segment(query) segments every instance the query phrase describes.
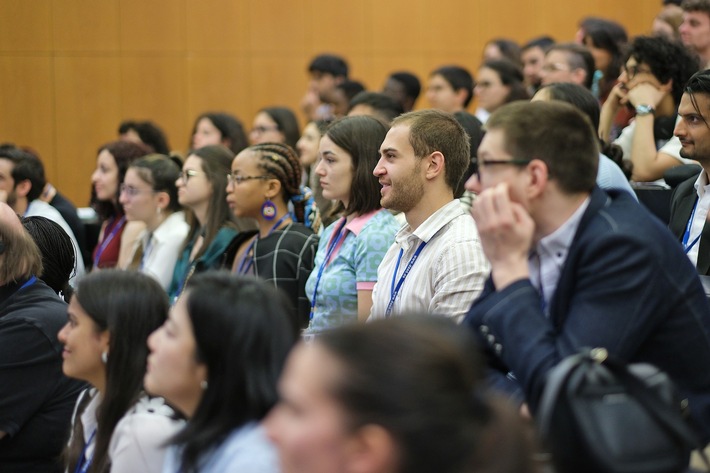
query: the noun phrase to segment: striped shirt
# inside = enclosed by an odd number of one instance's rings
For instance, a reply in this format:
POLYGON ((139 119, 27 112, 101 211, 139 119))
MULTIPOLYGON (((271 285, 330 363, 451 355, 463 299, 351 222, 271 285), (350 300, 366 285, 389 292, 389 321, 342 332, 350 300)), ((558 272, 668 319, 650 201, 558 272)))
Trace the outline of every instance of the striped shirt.
POLYGON ((393 280, 396 285, 422 241, 426 244, 402 285, 393 305, 392 315, 423 313, 431 313, 446 316, 460 322, 482 290, 490 269, 483 252, 475 224, 471 216, 464 211, 458 200, 454 200, 435 212, 413 232, 408 224, 401 228, 395 237, 395 242, 389 249, 378 269, 378 281, 373 290, 373 305, 369 319, 384 318, 391 298, 393 280), (403 251, 397 274, 394 275, 401 249, 403 251))

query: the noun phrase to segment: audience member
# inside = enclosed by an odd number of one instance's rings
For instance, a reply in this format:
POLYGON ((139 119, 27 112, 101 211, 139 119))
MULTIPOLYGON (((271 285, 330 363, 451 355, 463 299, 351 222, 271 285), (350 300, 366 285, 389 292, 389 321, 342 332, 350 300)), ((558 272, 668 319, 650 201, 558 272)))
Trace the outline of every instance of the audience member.
POLYGON ((546 49, 555 43, 554 39, 549 36, 541 36, 531 40, 521 47, 521 59, 523 67, 523 74, 527 88, 528 94, 532 96, 541 85, 541 71, 543 64, 546 49))
POLYGON ((148 353, 147 337, 166 320, 169 303, 164 290, 150 277, 140 274, 132 274, 116 270, 108 270, 94 273, 81 280, 68 308, 68 320, 58 334, 58 339, 64 346, 62 368, 67 376, 88 382, 93 387, 82 392, 77 401, 71 438, 64 455, 66 471, 110 471, 116 473, 161 472, 165 451, 165 443, 180 427, 175 414, 162 398, 150 397, 143 392, 143 381, 148 353))
POLYGON ((313 122, 309 122, 304 129, 300 139, 296 144, 296 148, 303 171, 302 185, 307 185, 313 190, 313 197, 321 215, 322 225, 327 226, 337 218, 333 215, 334 201, 323 197, 323 190, 320 184, 320 180, 315 172, 315 168, 320 158, 318 150, 321 138, 330 121, 320 120, 313 122))
POLYGON ((226 189, 228 205, 236 217, 255 219, 259 230, 241 233, 232 242, 227 253, 227 262, 233 272, 243 275, 252 275, 265 280, 282 290, 287 297, 293 311, 297 312, 300 324, 304 329, 308 323, 309 306, 305 290, 306 282, 313 268, 319 238, 311 227, 320 225, 319 218, 309 214, 307 207, 309 189, 301 187, 301 166, 295 151, 286 145, 274 143, 265 143, 247 148, 233 159, 226 189), (294 212, 289 212, 289 203, 293 206, 294 212))
POLYGON ((684 162, 679 154, 680 144, 669 143, 676 119, 677 107, 680 101, 684 85, 697 68, 697 62, 683 46, 662 37, 639 36, 634 39, 630 45, 622 71, 617 84, 602 107, 599 130, 599 137, 608 141, 612 120, 621 106, 632 107, 635 111, 635 120, 625 128, 614 142, 623 149, 625 159, 633 162, 632 179, 636 181, 653 181, 661 178, 666 170, 684 162))
POLYGON ((469 137, 452 115, 434 110, 425 110, 405 114, 395 119, 380 149, 380 159, 373 171, 381 186, 381 205, 388 209, 403 212, 407 223, 395 236, 395 243, 390 247, 378 269, 377 282, 373 290, 372 319, 412 312, 434 313, 460 320, 481 290, 488 271, 488 264, 483 254, 475 225, 454 197, 459 182, 470 162, 469 137))
POLYGON ((426 95, 428 101, 431 107, 445 112, 452 113, 466 109, 473 98, 473 93, 474 81, 472 75, 465 69, 461 67, 452 65, 453 66, 443 66, 433 71, 430 75, 426 95))
POLYGON ((353 471, 364 473, 449 473, 472 472, 520 473, 536 471, 531 464, 532 450, 519 418, 512 413, 509 406, 493 401, 481 391, 479 358, 472 348, 473 342, 452 323, 440 319, 411 317, 351 325, 326 332, 311 344, 300 343, 290 356, 279 384, 280 401, 266 420, 267 432, 278 448, 283 471, 322 473, 353 471))
POLYGON ((326 102, 332 106, 332 119, 340 118, 346 115, 350 107, 350 100, 358 94, 365 91, 365 87, 361 82, 352 80, 346 80, 335 87, 333 91, 326 96, 326 102))
MULTIPOLYGON (((250 145, 273 142, 286 144, 291 147, 295 147, 300 135, 298 122, 294 113, 288 107, 267 107, 260 110, 255 117, 252 128, 249 134, 250 145)), ((234 154, 237 154, 243 150, 240 150, 234 154)))
POLYGON ((675 4, 667 4, 663 8, 654 19, 652 25, 652 35, 664 36, 670 40, 677 41, 681 40, 679 28, 683 21, 683 9, 679 6, 675 4))
POLYGON ((702 166, 699 174, 678 185, 674 190, 671 200, 671 208, 669 228, 682 244, 685 252, 700 274, 706 275, 710 274, 710 225, 707 218, 710 207, 710 180, 708 172, 710 168, 710 89, 710 69, 694 74, 685 86, 678 111, 680 119, 677 124, 674 133, 680 140, 681 146, 680 155, 684 158, 693 160, 702 166))
POLYGON ((521 52, 521 48, 515 41, 503 38, 497 38, 487 42, 484 48, 483 55, 484 61, 497 60, 507 60, 522 69, 521 52))
POLYGON ((520 396, 535 414, 548 372, 564 358, 585 347, 603 347, 623 362, 648 362, 669 374, 689 404, 690 412, 705 442, 710 438, 710 373, 706 368, 710 362, 710 306, 695 271, 668 230, 625 192, 604 192, 594 184, 598 162, 598 140, 589 120, 571 105, 556 101, 508 104, 492 116, 479 151, 479 175, 470 179, 467 188, 479 193, 471 212, 478 226, 484 250, 492 265, 491 275, 480 298, 473 305, 465 321, 487 352, 490 381, 500 390, 520 396))
POLYGON ((97 166, 91 177, 92 183, 92 190, 91 205, 98 215, 101 226, 98 242, 92 253, 93 261, 93 269, 98 269, 116 267, 125 268, 129 262, 135 240, 143 229, 143 225, 139 223, 126 224, 126 220, 123 208, 119 201, 120 193, 120 186, 123 182, 127 168, 132 161, 146 155, 149 151, 145 146, 125 141, 114 141, 101 146, 98 151, 97 166))
POLYGON ((320 179, 325 197, 339 202, 340 218, 325 229, 319 244, 314 267, 306 286, 306 293, 310 301, 310 321, 306 334, 316 334, 343 324, 367 319, 372 305, 372 289, 377 279, 377 268, 393 241, 399 225, 391 214, 381 207, 378 179, 371 173, 378 161, 379 147, 387 134, 387 127, 372 117, 359 116, 343 118, 333 123, 327 130, 320 143, 321 159, 315 170, 320 179))
POLYGON ((301 102, 301 107, 306 116, 309 121, 328 119, 333 119, 332 107, 325 102, 326 98, 331 94, 335 86, 347 80, 349 71, 347 62, 340 56, 329 54, 322 54, 315 57, 308 66, 309 80, 308 88, 301 102))
POLYGON ((241 121, 234 116, 223 112, 206 112, 197 117, 193 126, 189 148, 194 150, 211 145, 222 145, 230 149, 235 155, 248 146, 247 137, 241 121))
MULTIPOLYGON (((599 103, 589 90, 579 85, 570 83, 556 83, 545 86, 533 97, 532 101, 552 101, 557 100, 570 103, 588 117, 594 129, 598 129, 600 110, 599 103)), ((600 139, 600 150, 596 184, 603 189, 611 189, 624 190, 637 199, 636 195, 629 184, 630 170, 625 171, 624 167, 629 163, 623 161, 623 152, 619 146, 607 143, 600 139)))
POLYGON ((171 282, 176 262, 190 227, 185 220, 185 216, 179 203, 176 182, 180 176, 181 171, 179 166, 167 156, 154 154, 132 162, 127 171, 121 189, 119 201, 123 207, 127 221, 139 221, 145 223, 145 231, 136 239, 129 269, 140 271, 154 277, 166 291, 171 282))
POLYGON ((75 271, 75 254, 71 239, 58 223, 41 216, 22 217, 22 225, 30 235, 40 251, 42 259, 42 274, 37 276, 64 300, 68 302, 73 292, 72 286, 68 283, 75 271))
POLYGON ((583 44, 588 48, 594 59, 595 67, 595 73, 591 91, 603 104, 619 76, 621 67, 624 61, 624 54, 628 39, 627 33, 623 26, 613 21, 600 18, 588 18, 584 28, 583 44))
POLYGON ((546 52, 541 71, 542 84, 545 85, 558 82, 569 82, 579 84, 591 90, 593 82, 595 67, 594 58, 587 48, 579 44, 571 43, 558 43, 549 47, 546 52))
POLYGON ((81 249, 73 232, 58 210, 39 198, 44 190, 46 182, 43 164, 37 157, 20 149, 14 149, 0 149, 0 175, 6 178, 0 180, 0 201, 4 201, 18 214, 26 217, 35 216, 43 216, 57 223, 65 231, 72 241, 72 250, 75 256, 75 270, 71 278, 72 285, 86 273, 81 249))
POLYGON ((35 276, 42 274, 42 257, 36 245, 24 230, 18 217, 8 205, 0 202, 0 470, 4 473, 59 473, 63 471, 58 459, 66 440, 75 401, 83 385, 62 375, 62 347, 55 336, 66 320, 66 304, 42 281, 35 276))
POLYGON ((470 159, 468 167, 460 180, 454 193, 454 197, 459 199, 465 211, 468 213, 475 195, 471 192, 465 190, 464 186, 466 181, 476 170, 476 158, 477 150, 484 134, 483 126, 479 119, 464 110, 453 114, 454 118, 464 129, 468 135, 470 148, 470 159))
POLYGON ((382 90, 383 94, 387 95, 401 104, 403 112, 407 112, 412 111, 421 91, 421 84, 416 75, 406 71, 401 71, 390 74, 382 90))
POLYGON ((210 145, 192 151, 185 161, 176 184, 178 188, 178 203, 188 210, 187 221, 190 226, 189 232, 183 243, 173 274, 168 293, 173 304, 181 293, 188 279, 196 272, 219 268, 227 248, 238 232, 237 227, 230 217, 230 211, 226 201, 227 178, 234 155, 228 148, 220 145, 210 145))
POLYGON ((502 105, 517 100, 526 100, 530 98, 524 85, 522 71, 512 62, 505 60, 486 60, 478 71, 478 80, 474 89, 479 109, 476 112, 476 117, 484 124, 488 116, 502 105))
POLYGON ((128 120, 121 123, 118 130, 119 139, 133 142, 145 145, 150 148, 152 152, 160 154, 169 155, 171 151, 164 133, 161 128, 151 121, 138 121, 128 120))
POLYGON ((710 0, 684 0, 681 5, 683 12, 683 19, 682 24, 678 27, 682 43, 698 55, 700 59, 700 69, 705 69, 710 67, 710 0))
POLYGON ((186 426, 172 438, 163 471, 212 473, 241 472, 278 473, 279 469, 276 451, 267 438, 261 422, 278 399, 276 384, 286 357, 296 338, 295 323, 288 315, 289 305, 270 284, 251 278, 234 277, 224 273, 204 273, 190 280, 184 295, 173 308, 165 324, 151 335, 148 341, 150 349, 145 385, 149 393, 163 396, 189 419, 186 426))
POLYGON ((403 113, 402 105, 384 93, 370 92, 361 92, 354 97, 350 102, 350 107, 347 114, 349 116, 354 116, 365 115, 372 116, 387 124, 391 123, 392 120, 403 113))

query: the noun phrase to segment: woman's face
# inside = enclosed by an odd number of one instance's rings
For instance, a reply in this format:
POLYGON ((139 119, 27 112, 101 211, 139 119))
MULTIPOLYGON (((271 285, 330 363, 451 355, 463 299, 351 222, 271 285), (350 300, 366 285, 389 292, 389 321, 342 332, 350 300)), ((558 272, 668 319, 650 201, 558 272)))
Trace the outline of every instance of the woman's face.
POLYGON ((474 90, 479 106, 491 113, 503 105, 504 105, 510 92, 510 88, 502 83, 500 77, 496 71, 486 67, 482 67, 478 73, 478 80, 474 90))
POLYGON ((276 122, 265 112, 259 112, 254 119, 252 128, 249 135, 250 144, 252 145, 269 142, 284 143, 285 139, 284 134, 280 131, 276 122))
POLYGON ((117 195, 120 183, 119 180, 119 170, 114 157, 110 152, 104 149, 98 154, 97 161, 97 166, 91 177, 97 199, 101 201, 113 201, 117 195))
POLYGON ((351 459, 349 453, 353 444, 353 439, 346 427, 346 413, 330 392, 333 383, 337 379, 342 368, 330 353, 316 344, 310 345, 301 344, 294 349, 287 362, 279 384, 280 401, 267 418, 266 425, 268 435, 278 448, 283 473, 336 473, 348 471, 348 463, 351 459))
MULTIPOLYGON (((595 46, 591 37, 587 35, 584 39, 584 45, 588 48, 594 59, 595 69, 604 72, 608 68, 611 63, 612 59, 612 55, 608 50, 595 46)), ((610 78, 611 81, 616 78, 610 78)))
POLYGON ((192 138, 192 148, 195 149, 210 145, 217 145, 224 144, 224 138, 219 130, 212 122, 209 118, 203 117, 198 122, 192 138))
POLYGON ((234 215, 238 217, 246 217, 257 218, 260 214, 260 210, 266 198, 267 182, 265 178, 259 176, 266 176, 264 170, 260 169, 258 165, 259 158, 256 153, 248 149, 241 152, 234 158, 231 169, 232 173, 232 178, 230 178, 226 189, 227 193, 227 202, 234 215), (236 182, 241 179, 245 179, 240 182, 236 182))
POLYGON ((71 300, 67 308, 68 320, 58 334, 58 339, 64 346, 62 356, 63 360, 62 369, 65 375, 69 377, 86 381, 94 386, 102 389, 105 383, 106 374, 105 365, 101 358, 103 352, 109 352, 108 342, 109 336, 108 331, 100 331, 94 321, 81 306, 76 295, 71 300))
POLYGON ((123 207, 127 221, 140 221, 148 223, 153 222, 158 214, 159 204, 158 193, 154 192, 151 185, 143 180, 136 170, 136 168, 130 167, 127 171, 121 189, 119 201, 123 207))
POLYGON ((162 396, 189 417, 193 415, 195 409, 201 400, 203 391, 201 383, 207 379, 205 365, 197 362, 196 357, 196 344, 192 327, 187 310, 186 301, 189 297, 189 292, 185 292, 177 301, 163 325, 151 334, 148 339, 148 346, 150 350, 144 382, 145 389, 152 394, 162 396))
POLYGON ((297 142, 296 147, 299 155, 300 161, 303 166, 312 166, 317 161, 319 144, 321 135, 316 124, 310 121, 306 126, 301 137, 297 142))
POLYGON ((334 200, 339 200, 347 207, 350 197, 353 178, 353 161, 351 155, 342 148, 338 146, 325 134, 320 141, 319 153, 321 158, 315 169, 316 174, 319 176, 321 185, 323 190, 323 198, 334 200))
POLYGON ((201 158, 195 155, 189 155, 183 165, 183 175, 175 182, 178 189, 178 200, 180 204, 193 210, 197 207, 208 204, 213 192, 211 183, 203 170, 201 158))

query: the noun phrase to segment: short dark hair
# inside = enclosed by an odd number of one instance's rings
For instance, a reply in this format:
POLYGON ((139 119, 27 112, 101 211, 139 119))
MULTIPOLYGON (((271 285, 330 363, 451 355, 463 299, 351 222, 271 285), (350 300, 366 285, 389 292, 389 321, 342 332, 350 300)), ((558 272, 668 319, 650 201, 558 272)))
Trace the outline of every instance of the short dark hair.
POLYGON ((307 70, 312 73, 317 72, 330 74, 336 77, 348 78, 348 64, 342 57, 331 54, 322 54, 315 57, 310 63, 307 70))
POLYGON ((596 69, 594 59, 589 50, 584 46, 570 42, 565 43, 557 43, 551 46, 547 49, 546 54, 552 51, 560 51, 565 53, 568 64, 572 70, 577 69, 583 69, 586 73, 584 86, 590 90, 593 82, 594 73, 596 69))
POLYGON ((260 111, 268 115, 276 124, 279 131, 285 136, 285 144, 293 148, 294 148, 300 137, 300 132, 297 118, 292 110, 286 107, 275 106, 262 108, 260 111))
MULTIPOLYGON (((236 155, 248 146, 248 140, 242 122, 236 117, 230 114, 222 112, 205 112, 197 117, 194 123, 190 139, 194 136, 199 122, 204 118, 208 119, 219 131, 223 139, 228 142, 228 148, 236 155)), ((189 147, 193 147, 191 141, 189 147)))
POLYGON ((178 200, 178 196, 176 182, 180 175, 181 170, 177 163, 167 156, 159 154, 152 154, 139 159, 133 162, 129 167, 135 170, 141 179, 151 186, 152 190, 156 192, 163 192, 167 193, 170 199, 167 209, 172 212, 178 211, 182 208, 178 200))
POLYGON ((373 176, 373 171, 379 159, 379 148, 386 136, 388 129, 381 121, 369 116, 355 116, 351 117, 344 117, 333 122, 327 129, 325 133, 335 144, 349 153, 352 159, 353 171, 353 177, 348 204, 345 210, 347 214, 355 212, 359 214, 365 214, 381 208, 380 199, 380 186, 377 177, 373 176))
POLYGON ((599 149, 598 138, 589 118, 571 104, 558 101, 544 102, 523 102, 519 101, 505 105, 492 114, 486 124, 487 131, 498 130, 503 131, 506 152, 519 159, 539 159, 546 164, 550 180, 554 179, 562 192, 571 194, 583 192, 591 192, 596 183, 599 149))
POLYGON ((118 132, 121 136, 131 130, 135 131, 138 135, 142 142, 151 148, 156 153, 168 155, 170 152, 170 148, 163 130, 151 121, 133 121, 129 120, 121 123, 118 132))
POLYGON ((521 52, 521 47, 514 41, 510 39, 504 38, 494 38, 496 39, 489 40, 486 44, 493 44, 498 47, 500 51, 503 58, 519 66, 523 65, 520 56, 521 52))
POLYGON ((277 401, 277 382, 288 353, 297 338, 297 324, 285 296, 270 283, 251 277, 234 276, 225 271, 219 272, 210 271, 196 275, 189 280, 184 296, 186 306, 195 341, 196 360, 206 365, 209 378, 207 387, 193 416, 171 442, 180 446, 181 471, 194 472, 205 455, 223 441, 230 432, 252 421, 261 421, 277 401))
POLYGON ((699 68, 698 58, 681 44, 661 36, 637 36, 630 44, 625 59, 634 58, 639 64, 643 63, 649 66, 653 75, 663 84, 672 79, 672 86, 671 95, 676 106, 679 104, 687 81, 699 68))
POLYGON ((462 196, 465 190, 464 186, 469 177, 478 170, 476 161, 477 151, 485 133, 482 122, 474 115, 465 111, 458 111, 453 114, 454 118, 464 129, 468 135, 470 148, 470 155, 471 159, 465 172, 460 181, 454 194, 454 197, 459 198, 462 196))
POLYGON ((540 49, 545 50, 551 45, 555 44, 555 40, 551 36, 543 35, 530 40, 521 47, 521 53, 529 49, 537 47, 542 48, 540 49))
POLYGON ((2 148, 0 151, 0 158, 7 159, 13 162, 13 169, 11 175, 13 179, 15 188, 21 182, 27 180, 31 183, 31 188, 27 196, 28 203, 38 198, 43 191, 46 184, 45 171, 42 163, 38 157, 19 148, 2 148))
POLYGON ((409 141, 417 158, 423 158, 436 151, 441 152, 445 159, 445 180, 448 186, 455 192, 470 162, 470 150, 469 137, 466 131, 457 121, 452 114, 432 109, 405 113, 396 118, 392 123, 392 127, 402 125, 410 127, 409 134, 409 141))
POLYGON ((403 109, 401 103, 382 93, 363 91, 354 96, 350 102, 348 113, 357 105, 366 105, 372 108, 377 113, 377 117, 380 118, 387 123, 390 123, 394 118, 403 113, 403 109))
POLYGON ((522 71, 517 65, 505 59, 501 60, 489 60, 484 62, 480 67, 490 69, 496 72, 500 79, 503 85, 507 86, 510 90, 505 100, 505 104, 517 100, 529 100, 530 97, 524 84, 524 79, 522 71))
POLYGON ((417 76, 409 72, 403 71, 398 71, 390 74, 390 78, 402 84, 404 88, 406 96, 411 98, 414 102, 418 97, 421 92, 421 84, 417 76))
POLYGON ((436 75, 439 75, 447 81, 456 92, 463 89, 467 92, 467 97, 463 105, 464 108, 468 106, 473 97, 474 80, 472 74, 466 69, 462 67, 454 65, 450 65, 448 66, 443 66, 436 69, 430 74, 430 78, 436 75))
POLYGON ((710 15, 710 0, 683 0, 680 5, 683 10, 687 12, 693 12, 698 11, 703 12, 710 15))

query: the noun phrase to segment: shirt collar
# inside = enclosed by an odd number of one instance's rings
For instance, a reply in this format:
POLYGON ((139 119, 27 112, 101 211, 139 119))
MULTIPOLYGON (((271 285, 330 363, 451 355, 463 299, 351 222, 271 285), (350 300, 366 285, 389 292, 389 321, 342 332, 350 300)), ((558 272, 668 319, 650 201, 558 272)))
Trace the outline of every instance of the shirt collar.
POLYGON ((413 236, 422 241, 427 242, 435 236, 441 228, 442 228, 455 218, 465 214, 465 213, 458 199, 455 199, 450 202, 439 209, 427 218, 416 230, 412 231, 410 225, 406 224, 400 229, 395 238, 396 243, 401 243, 413 236))
POLYGON ((362 215, 355 217, 349 222, 345 225, 345 229, 352 233, 357 237, 362 230, 365 225, 377 212, 381 211, 388 211, 383 209, 378 209, 362 215))
POLYGON ((542 238, 537 244, 536 251, 541 255, 547 255, 562 258, 566 257, 584 213, 589 205, 591 199, 588 196, 584 201, 566 221, 557 229, 552 233, 542 238))
POLYGON ((708 177, 707 173, 704 169, 698 176, 694 184, 699 200, 703 197, 706 192, 710 192, 710 184, 708 181, 708 177))

